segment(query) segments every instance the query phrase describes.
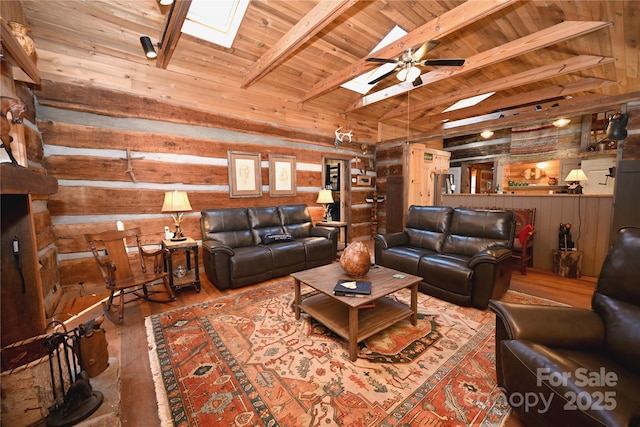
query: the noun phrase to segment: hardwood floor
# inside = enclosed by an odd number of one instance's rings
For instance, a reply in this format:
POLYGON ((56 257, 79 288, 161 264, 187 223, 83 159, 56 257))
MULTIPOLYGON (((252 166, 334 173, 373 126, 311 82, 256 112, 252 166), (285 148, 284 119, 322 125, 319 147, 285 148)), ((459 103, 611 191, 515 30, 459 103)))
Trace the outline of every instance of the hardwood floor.
MULTIPOLYGON (((164 304, 145 302, 133 302, 126 306, 124 324, 117 325, 106 320, 103 326, 107 333, 109 355, 119 360, 121 380, 121 420, 123 426, 150 426, 159 425, 155 390, 150 368, 144 318, 150 315, 212 299, 220 296, 267 286, 273 282, 267 282, 231 291, 220 291, 207 280, 205 274, 201 272, 202 290, 198 295, 190 287, 179 291, 175 302, 164 304)), ((514 268, 511 284, 512 290, 568 304, 575 307, 590 308, 591 296, 595 287, 596 278, 588 277, 573 279, 559 277, 550 272, 531 268, 526 276, 520 274, 518 269, 514 268)), ((86 286, 82 294, 69 301, 64 307, 60 316, 71 314, 98 302, 103 294, 104 287, 86 286)), ((69 320, 68 324, 71 329, 82 322, 103 314, 99 303, 80 315, 69 320)), ((508 427, 517 427, 522 425, 514 414, 507 422, 508 427)))

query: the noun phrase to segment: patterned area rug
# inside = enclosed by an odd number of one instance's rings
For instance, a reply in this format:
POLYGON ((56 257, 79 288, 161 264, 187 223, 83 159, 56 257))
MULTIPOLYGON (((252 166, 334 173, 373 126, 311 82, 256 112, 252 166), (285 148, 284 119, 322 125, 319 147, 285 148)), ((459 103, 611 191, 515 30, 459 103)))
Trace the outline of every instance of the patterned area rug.
MULTIPOLYGON (((148 317, 146 323, 161 420, 165 426, 427 426, 501 425, 511 411, 495 381, 494 316, 491 312, 456 306, 420 293, 418 326, 404 320, 359 344, 359 359, 350 362, 346 342, 304 314, 296 322, 293 311, 293 280, 288 278, 271 285, 148 317)), ((509 291, 503 300, 534 303, 534 298, 509 291)), ((409 303, 409 292, 404 290, 394 294, 394 298, 409 303)), ((314 291, 303 286, 303 293, 314 291)))

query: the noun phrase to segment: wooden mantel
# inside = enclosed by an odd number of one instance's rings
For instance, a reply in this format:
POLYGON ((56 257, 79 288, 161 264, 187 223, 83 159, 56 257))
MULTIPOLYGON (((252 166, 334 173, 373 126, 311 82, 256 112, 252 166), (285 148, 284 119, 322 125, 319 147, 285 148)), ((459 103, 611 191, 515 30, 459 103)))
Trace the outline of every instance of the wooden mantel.
POLYGON ((0 163, 0 189, 2 194, 53 194, 57 192, 58 188, 57 180, 53 177, 41 174, 32 170, 19 166, 8 163, 0 163))

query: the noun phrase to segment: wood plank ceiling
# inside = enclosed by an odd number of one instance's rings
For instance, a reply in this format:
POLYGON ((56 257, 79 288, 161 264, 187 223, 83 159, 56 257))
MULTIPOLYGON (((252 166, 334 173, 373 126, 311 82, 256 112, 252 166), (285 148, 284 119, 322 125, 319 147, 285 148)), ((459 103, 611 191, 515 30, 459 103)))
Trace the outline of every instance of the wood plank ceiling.
POLYGON ((338 126, 354 130, 354 140, 371 143, 378 140, 379 123, 410 129, 413 134, 443 135, 443 119, 460 120, 537 103, 561 102, 559 111, 572 111, 571 104, 586 106, 596 94, 600 103, 628 93, 640 98, 640 58, 638 44, 640 37, 640 1, 610 1, 551 0, 545 1, 487 0, 390 1, 324 0, 318 1, 252 0, 231 48, 224 48, 179 32, 181 17, 191 0, 177 0, 173 7, 160 6, 157 0, 59 1, 22 0, 23 9, 37 47, 39 69, 45 86, 50 82, 99 87, 154 97, 235 117, 328 135, 338 126), (398 82, 393 76, 383 80, 364 97, 339 85, 376 65, 364 61, 370 56, 397 58, 406 48, 417 47, 432 38, 441 44, 426 55, 428 59, 466 58, 464 67, 422 67, 421 86, 398 82), (457 100, 491 91, 497 93, 477 106, 450 113, 441 112, 457 100), (396 24, 408 32, 407 36, 369 56, 369 52, 396 24), (138 38, 147 34, 155 43, 165 37, 156 62, 145 59, 138 38))

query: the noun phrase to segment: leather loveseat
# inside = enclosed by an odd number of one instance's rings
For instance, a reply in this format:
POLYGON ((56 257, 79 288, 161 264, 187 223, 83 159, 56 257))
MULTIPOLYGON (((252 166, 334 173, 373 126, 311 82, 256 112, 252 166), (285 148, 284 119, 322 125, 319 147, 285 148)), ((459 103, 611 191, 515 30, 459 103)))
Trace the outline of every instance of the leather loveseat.
POLYGON ((459 305, 486 309, 490 298, 500 298, 509 287, 511 276, 511 259, 515 228, 513 211, 479 210, 434 206, 413 206, 409 208, 403 232, 374 236, 375 246, 375 263, 380 265, 421 277, 419 291, 459 305))
POLYGON ((640 426, 640 263, 640 228, 628 227, 620 230, 603 264, 592 299, 592 310, 568 307, 529 305, 490 301, 490 309, 496 313, 496 368, 498 384, 506 394, 508 401, 527 426, 640 426))
POLYGON ((201 225, 204 269, 208 279, 219 289, 236 288, 282 276, 298 271, 330 263, 336 258, 338 233, 338 228, 313 226, 309 211, 306 205, 287 205, 285 206, 217 209, 202 210, 201 215, 201 225))

